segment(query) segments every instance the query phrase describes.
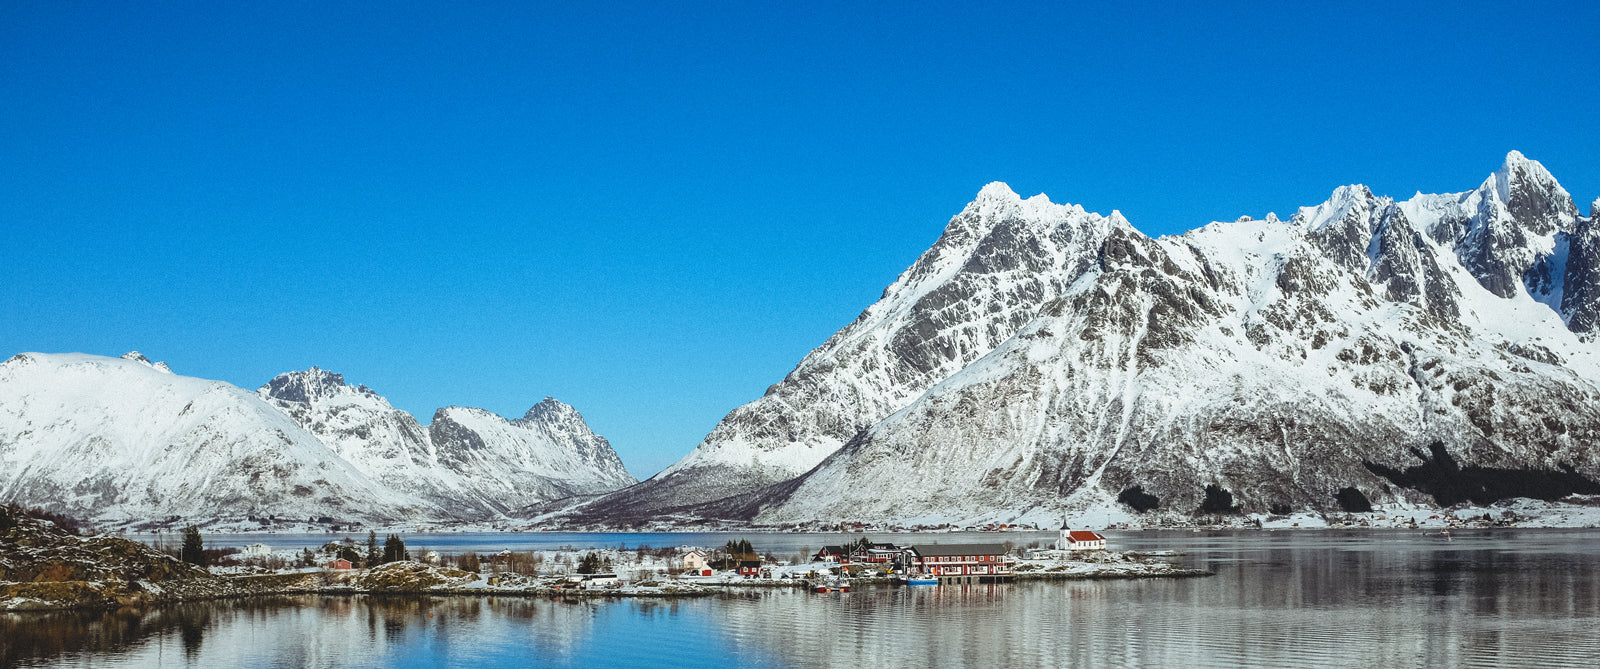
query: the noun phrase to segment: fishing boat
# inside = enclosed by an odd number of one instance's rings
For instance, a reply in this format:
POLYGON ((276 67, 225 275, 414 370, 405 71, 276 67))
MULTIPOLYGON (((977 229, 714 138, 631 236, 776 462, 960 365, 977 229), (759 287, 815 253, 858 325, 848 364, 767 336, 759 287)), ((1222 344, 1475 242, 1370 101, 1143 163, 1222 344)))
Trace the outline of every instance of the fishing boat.
POLYGON ((910 577, 905 580, 907 586, 924 585, 938 585, 938 581, 936 578, 920 577, 910 577))

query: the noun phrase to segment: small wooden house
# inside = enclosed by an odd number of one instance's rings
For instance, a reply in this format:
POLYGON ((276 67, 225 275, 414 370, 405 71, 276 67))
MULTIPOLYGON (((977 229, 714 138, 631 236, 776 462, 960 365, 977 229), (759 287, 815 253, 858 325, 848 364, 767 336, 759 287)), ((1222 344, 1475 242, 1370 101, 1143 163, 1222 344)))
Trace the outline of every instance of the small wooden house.
POLYGON ((350 561, 343 559, 333 559, 328 564, 328 568, 336 570, 349 570, 353 568, 352 564, 350 561))

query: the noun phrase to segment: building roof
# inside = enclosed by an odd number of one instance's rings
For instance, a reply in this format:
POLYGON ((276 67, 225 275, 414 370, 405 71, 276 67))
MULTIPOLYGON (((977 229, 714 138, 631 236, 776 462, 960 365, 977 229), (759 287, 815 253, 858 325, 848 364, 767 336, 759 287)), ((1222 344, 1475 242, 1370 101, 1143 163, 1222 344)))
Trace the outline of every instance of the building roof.
POLYGON ((1075 542, 1102 541, 1105 537, 1092 531, 1069 531, 1068 536, 1070 540, 1075 542))
POLYGON ((1008 552, 1004 544, 935 544, 914 546, 912 548, 919 556, 947 556, 970 555, 1002 555, 1008 552))
POLYGON ((741 560, 739 564, 740 568, 745 568, 754 567, 759 568, 763 563, 759 560, 741 560))

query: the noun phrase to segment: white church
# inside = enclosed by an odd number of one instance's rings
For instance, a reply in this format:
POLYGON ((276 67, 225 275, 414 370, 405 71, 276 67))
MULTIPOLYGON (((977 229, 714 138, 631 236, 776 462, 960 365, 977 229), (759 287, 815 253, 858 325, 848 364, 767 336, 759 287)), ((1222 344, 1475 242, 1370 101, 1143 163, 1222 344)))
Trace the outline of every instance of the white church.
POLYGON ((1092 531, 1084 530, 1071 530, 1063 525, 1056 546, 1057 550, 1070 551, 1105 550, 1106 546, 1106 541, 1104 536, 1092 531))

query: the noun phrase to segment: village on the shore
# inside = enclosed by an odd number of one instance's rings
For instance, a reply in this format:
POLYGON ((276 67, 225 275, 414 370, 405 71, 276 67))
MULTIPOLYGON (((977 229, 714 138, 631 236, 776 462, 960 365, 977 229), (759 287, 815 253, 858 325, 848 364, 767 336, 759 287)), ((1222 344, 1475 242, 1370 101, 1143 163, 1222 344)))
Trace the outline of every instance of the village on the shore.
POLYGON ((582 592, 626 594, 711 593, 729 587, 801 587, 822 592, 847 591, 853 585, 973 585, 1007 583, 1018 580, 1178 576, 1204 574, 1180 568, 1173 552, 1120 552, 1108 549, 1106 537, 1096 531, 1063 529, 1051 546, 1019 546, 1014 543, 923 543, 903 545, 864 538, 784 556, 762 551, 747 539, 730 541, 721 546, 634 547, 449 553, 395 548, 396 535, 387 539, 381 553, 391 559, 403 554, 404 560, 383 559, 373 533, 365 546, 352 539, 330 542, 316 550, 276 551, 264 544, 250 544, 212 568, 213 573, 242 575, 316 572, 331 585, 370 586, 372 573, 407 573, 394 586, 410 581, 417 590, 582 592), (388 565, 405 561, 404 569, 388 565))
POLYGON ((1033 580, 1204 576, 1210 573, 1182 567, 1177 553, 1115 551, 1098 531, 1063 529, 1052 546, 1019 546, 1015 543, 920 543, 904 545, 863 538, 780 557, 746 539, 732 540, 721 546, 567 547, 549 550, 444 553, 406 544, 398 534, 390 534, 380 543, 374 531, 363 542, 350 538, 297 549, 276 549, 259 543, 237 548, 207 548, 198 527, 186 528, 181 545, 150 545, 107 534, 85 536, 64 519, 43 518, 9 506, 0 513, 0 611, 119 607, 280 594, 388 594, 581 597, 662 597, 714 595, 738 588, 772 587, 848 593, 853 586, 981 586, 1033 580))

